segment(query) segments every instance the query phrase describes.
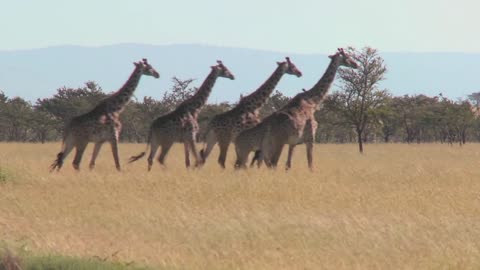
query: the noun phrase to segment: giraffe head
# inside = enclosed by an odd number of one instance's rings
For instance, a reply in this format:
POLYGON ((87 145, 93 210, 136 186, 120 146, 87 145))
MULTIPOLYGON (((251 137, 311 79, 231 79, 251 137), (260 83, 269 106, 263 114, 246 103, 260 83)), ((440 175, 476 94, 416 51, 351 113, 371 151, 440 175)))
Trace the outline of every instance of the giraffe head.
POLYGON ((234 80, 235 78, 234 76, 229 70, 222 62, 223 61, 217 60, 217 65, 213 66, 212 65, 212 69, 216 70, 218 72, 218 76, 221 77, 230 78, 228 79, 234 80))
POLYGON ((355 69, 358 68, 358 65, 354 59, 350 56, 344 52, 343 48, 338 48, 338 52, 333 55, 328 56, 333 60, 338 58, 339 62, 339 65, 342 66, 353 68, 355 69))
POLYGON ((285 65, 285 73, 297 76, 297 77, 301 77, 302 76, 302 72, 291 62, 289 57, 286 57, 286 61, 284 62, 277 62, 278 66, 285 65))
POLYGON ((134 62, 134 65, 141 70, 142 74, 143 75, 152 76, 156 78, 159 78, 160 76, 158 72, 149 64, 146 58, 143 58, 142 61, 136 62, 134 62))

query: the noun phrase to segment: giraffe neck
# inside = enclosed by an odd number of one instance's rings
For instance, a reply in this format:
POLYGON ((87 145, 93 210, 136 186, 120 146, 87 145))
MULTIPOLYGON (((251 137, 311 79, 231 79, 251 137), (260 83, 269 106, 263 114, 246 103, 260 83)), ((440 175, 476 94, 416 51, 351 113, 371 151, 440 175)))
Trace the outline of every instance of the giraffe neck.
POLYGON ((109 109, 113 112, 119 112, 123 110, 123 109, 129 101, 139 83, 142 73, 140 68, 136 67, 128 79, 122 87, 108 98, 107 99, 107 103, 109 103, 109 109))
POLYGON ((197 111, 203 107, 207 101, 210 94, 218 76, 218 71, 212 68, 212 70, 194 95, 182 103, 179 107, 182 107, 188 111, 193 112, 197 111))
POLYGON ((317 104, 323 101, 327 93, 333 82, 339 66, 339 61, 335 56, 331 61, 325 72, 319 81, 309 90, 304 93, 305 97, 309 100, 317 104))
POLYGON ((280 64, 276 69, 266 81, 255 91, 249 95, 240 100, 240 103, 236 106, 247 112, 252 112, 260 108, 266 101, 273 91, 283 75, 285 74, 285 68, 280 64))

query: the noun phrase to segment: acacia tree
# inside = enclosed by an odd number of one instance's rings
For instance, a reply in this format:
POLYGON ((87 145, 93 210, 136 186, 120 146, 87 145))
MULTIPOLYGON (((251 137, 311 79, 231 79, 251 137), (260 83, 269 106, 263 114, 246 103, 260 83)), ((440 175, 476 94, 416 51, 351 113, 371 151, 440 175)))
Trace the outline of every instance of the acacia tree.
POLYGON ((475 92, 469 95, 468 94, 468 98, 476 108, 480 108, 480 92, 475 92))
POLYGON ((54 116, 58 123, 59 129, 63 129, 63 124, 68 122, 72 118, 80 114, 85 113, 92 109, 98 102, 107 96, 102 90, 102 88, 94 82, 90 81, 85 83, 85 86, 80 88, 70 88, 64 87, 57 89, 57 93, 53 95, 53 97, 38 99, 35 104, 35 108, 39 111, 47 112, 54 116))
POLYGON ((162 99, 162 103, 169 111, 173 110, 183 101, 193 96, 197 89, 196 87, 190 87, 194 79, 189 79, 183 80, 176 77, 172 78, 173 85, 170 90, 165 92, 162 99))
POLYGON ((33 114, 33 112, 31 104, 25 100, 19 97, 13 97, 15 98, 10 98, 3 104, 1 112, 3 120, 6 120, 6 125, 3 126, 2 130, 4 134, 6 140, 11 141, 26 141, 30 138, 31 129, 30 125, 33 114))
POLYGON ((394 98, 391 96, 387 96, 384 101, 379 107, 376 113, 377 122, 381 130, 381 133, 383 137, 383 141, 386 143, 390 142, 392 136, 396 134, 400 126, 399 115, 396 111, 394 107, 394 98))
POLYGON ((58 124, 54 116, 48 112, 40 110, 36 107, 33 107, 33 114, 31 118, 31 121, 30 125, 32 129, 32 136, 34 141, 39 141, 43 144, 48 140, 57 139, 61 135, 56 128, 58 124))
POLYGON ((376 110, 381 106, 388 95, 388 91, 378 89, 379 82, 384 79, 384 76, 387 70, 383 58, 379 56, 377 50, 369 47, 365 47, 360 51, 350 47, 346 51, 359 65, 357 69, 341 69, 338 71, 341 82, 341 90, 335 97, 335 108, 341 112, 346 123, 352 126, 356 133, 360 153, 363 153, 363 147, 364 133, 369 123, 375 119, 376 110))
POLYGON ((339 92, 334 92, 326 97, 326 98, 321 105, 321 108, 315 114, 315 118, 318 123, 318 128, 316 134, 316 142, 324 142, 345 143, 354 141, 353 131, 350 124, 345 121, 345 117, 343 115, 343 110, 338 109, 339 103, 339 92))
POLYGON ((442 123, 447 131, 448 137, 448 143, 453 144, 456 140, 461 145, 466 143, 466 136, 467 131, 474 123, 474 114, 472 110, 472 106, 470 102, 464 101, 455 102, 446 98, 442 96, 442 99, 440 103, 443 113, 443 119, 442 123))
MULTIPOLYGON (((393 99, 392 106, 398 116, 398 120, 404 134, 404 141, 408 143, 413 143, 416 139, 419 144, 421 137, 421 131, 425 126, 426 123, 436 122, 434 119, 429 121, 428 119, 432 119, 432 109, 435 109, 430 104, 434 103, 438 99, 433 99, 423 95, 410 96, 406 95, 402 97, 396 97, 393 99)), ((434 113, 433 113, 433 115, 439 115, 434 113)))
POLYGON ((8 98, 4 93, 4 92, 0 90, 0 140, 4 140, 5 135, 4 132, 4 131, 8 125, 8 121, 5 114, 6 106, 6 105, 8 98))

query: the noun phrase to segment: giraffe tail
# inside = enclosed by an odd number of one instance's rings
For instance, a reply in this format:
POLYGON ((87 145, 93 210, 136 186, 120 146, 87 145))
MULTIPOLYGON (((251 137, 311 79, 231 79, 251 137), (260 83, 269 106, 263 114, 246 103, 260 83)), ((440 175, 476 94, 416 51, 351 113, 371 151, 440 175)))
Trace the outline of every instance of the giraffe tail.
POLYGON ((133 156, 130 157, 128 163, 132 163, 144 157, 150 145, 151 141, 152 133, 152 129, 150 129, 150 131, 148 135, 146 148, 145 151, 140 153, 140 154, 133 156))
POLYGON ((255 162, 257 162, 257 166, 260 167, 261 163, 260 163, 261 161, 260 160, 261 150, 256 150, 254 153, 254 157, 252 159, 250 164, 250 168, 252 168, 254 166, 255 162))
POLYGON ((53 172, 56 168, 58 172, 62 166, 63 164, 63 162, 64 152, 59 152, 55 161, 51 164, 50 168, 50 172, 53 172))
POLYGON ((144 157, 146 153, 146 151, 145 151, 143 152, 142 152, 139 154, 135 156, 130 157, 129 161, 127 162, 132 163, 144 157))
POLYGON ((62 147, 61 151, 57 154, 57 158, 54 161, 50 166, 50 173, 57 169, 57 171, 59 171, 63 165, 63 163, 65 156, 65 143, 67 136, 66 132, 64 130, 62 141, 62 147))
POLYGON ((205 138, 204 142, 203 147, 199 152, 200 156, 202 160, 202 163, 204 163, 206 159, 206 150, 208 142, 208 139, 210 132, 214 132, 213 131, 210 124, 209 124, 205 133, 205 138))

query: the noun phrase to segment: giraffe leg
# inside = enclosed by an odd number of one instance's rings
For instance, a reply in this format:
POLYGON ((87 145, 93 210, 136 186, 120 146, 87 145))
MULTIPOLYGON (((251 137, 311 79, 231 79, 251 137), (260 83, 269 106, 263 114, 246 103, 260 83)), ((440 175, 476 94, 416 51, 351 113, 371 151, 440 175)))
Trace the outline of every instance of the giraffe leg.
POLYGON ((219 158, 218 159, 218 163, 219 163, 221 167, 225 169, 225 163, 228 149, 229 145, 229 142, 223 141, 225 142, 219 142, 220 152, 219 158))
POLYGON ((252 159, 250 164, 250 168, 254 168, 253 167, 256 161, 257 163, 259 156, 261 152, 262 151, 258 150, 254 152, 254 155, 252 159))
POLYGON ((261 150, 258 150, 254 152, 254 155, 252 159, 250 165, 250 169, 251 167, 252 169, 256 162, 257 164, 257 168, 260 168, 263 160, 263 155, 261 150))
POLYGON ((95 162, 100 150, 103 143, 104 142, 97 142, 96 144, 95 142, 94 148, 91 159, 89 166, 89 168, 90 170, 94 169, 95 166, 95 162))
POLYGON ((195 159, 195 167, 197 167, 203 164, 203 160, 201 156, 196 147, 196 139, 195 141, 196 136, 192 136, 194 137, 192 139, 188 141, 189 145, 189 149, 192 153, 195 159))
POLYGON ((307 156, 308 166, 310 170, 313 170, 313 154, 312 156, 313 148, 313 143, 311 142, 307 142, 306 145, 306 152, 307 156))
POLYGON ((206 163, 205 162, 211 152, 213 148, 217 142, 217 138, 215 132, 212 130, 210 130, 206 138, 206 144, 204 148, 200 151, 200 155, 202 159, 202 163, 206 163))
POLYGON ((304 139, 306 146, 306 150, 308 166, 311 171, 313 170, 313 156, 312 151, 313 153, 313 144, 315 140, 316 135, 316 131, 318 127, 318 122, 313 119, 307 120, 307 124, 305 128, 305 139, 304 139))
POLYGON ((288 154, 286 165, 286 170, 289 170, 291 167, 291 162, 294 150, 296 145, 290 144, 289 143, 288 154))
POLYGON ((185 163, 185 165, 187 168, 190 167, 190 160, 189 156, 190 146, 189 142, 185 141, 184 144, 185 163))
POLYGON ((155 139, 154 138, 151 142, 150 149, 150 153, 148 159, 147 158, 148 164, 148 171, 150 171, 153 164, 153 160, 158 149, 159 145, 155 139))
POLYGON ((88 143, 86 142, 80 142, 82 143, 77 143, 76 147, 76 151, 74 159, 72 164, 73 164, 74 169, 78 171, 80 168, 79 166, 84 152, 88 143))
POLYGON ((119 121, 115 121, 115 127, 113 127, 112 134, 113 132, 112 137, 110 142, 113 156, 116 168, 119 171, 121 171, 120 163, 119 158, 118 151, 118 147, 119 135, 121 128, 121 124, 119 121))
POLYGON ((236 146, 235 145, 235 149, 237 158, 235 162, 235 169, 245 169, 247 168, 246 164, 248 160, 248 155, 249 151, 246 149, 242 149, 242 147, 236 146))
POLYGON ((119 160, 118 149, 118 143, 116 139, 115 139, 110 142, 111 146, 111 148, 115 164, 117 170, 120 171, 121 169, 119 160))
POLYGON ((262 161, 266 166, 268 168, 272 168, 271 155, 267 156, 266 156, 261 153, 261 155, 259 161, 257 161, 257 165, 259 169, 260 168, 262 161))
POLYGON ((268 168, 272 168, 272 164, 273 150, 274 150, 273 146, 273 142, 266 136, 265 136, 262 141, 260 145, 261 145, 259 156, 258 166, 260 166, 262 161, 263 161, 268 168))
POLYGON ((276 168, 280 157, 284 146, 285 145, 280 143, 276 145, 273 148, 272 156, 271 161, 271 167, 276 168))
POLYGON ((264 156, 262 152, 260 150, 257 158, 257 168, 260 168, 262 164, 264 161, 264 156))
POLYGON ((163 144, 162 144, 161 148, 161 152, 158 158, 159 163, 162 165, 164 165, 165 158, 173 144, 173 141, 170 141, 163 144))

